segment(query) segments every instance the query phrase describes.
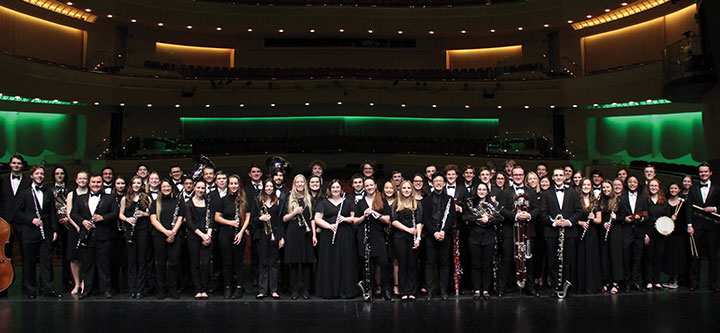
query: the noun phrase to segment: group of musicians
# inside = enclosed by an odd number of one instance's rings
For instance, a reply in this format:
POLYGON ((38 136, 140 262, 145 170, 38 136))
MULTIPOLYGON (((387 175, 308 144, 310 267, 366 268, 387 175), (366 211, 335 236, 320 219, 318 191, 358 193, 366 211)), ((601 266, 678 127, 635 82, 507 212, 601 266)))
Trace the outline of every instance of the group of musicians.
POLYGON ((716 241, 720 187, 711 183, 712 168, 706 162, 698 166, 699 185, 688 175, 678 183, 663 184, 655 175, 655 168, 648 164, 640 178, 621 168, 611 180, 595 170, 587 177, 570 164, 553 169, 541 162, 531 171, 510 160, 498 171, 491 162, 481 168, 431 165, 411 177, 395 169, 385 182, 378 179, 376 164, 367 160, 350 180, 348 194, 339 179, 324 179, 325 163, 312 161, 309 175, 286 175, 282 166, 271 168, 265 179, 263 167, 250 166, 246 186, 238 174, 228 174, 207 163, 188 177, 178 165, 171 166, 167 178, 141 164, 131 178, 117 176, 109 166, 97 174, 79 171, 72 182, 64 167, 48 168, 36 164, 23 173, 25 162, 20 155, 10 158, 11 173, 0 178, 0 216, 11 224, 22 253, 22 294, 28 298, 44 297, 61 298, 63 293, 54 289, 52 260, 57 250, 62 253, 64 283, 71 295, 81 299, 96 293, 108 298, 127 289, 130 298, 139 299, 149 294, 175 298, 190 288, 195 299, 206 299, 213 292, 227 299, 244 297, 246 275, 257 288, 256 298, 280 298, 281 292, 293 299, 309 299, 311 293, 322 298, 377 298, 411 300, 419 297, 448 299, 448 295, 470 290, 474 299, 498 297, 516 290, 535 297, 545 293, 562 299, 569 293, 610 293, 677 288, 679 282, 694 290, 700 282, 700 255, 708 257, 709 289, 717 292, 716 241), (662 271, 670 278, 661 281, 662 271), (39 283, 35 266, 40 266, 39 283))

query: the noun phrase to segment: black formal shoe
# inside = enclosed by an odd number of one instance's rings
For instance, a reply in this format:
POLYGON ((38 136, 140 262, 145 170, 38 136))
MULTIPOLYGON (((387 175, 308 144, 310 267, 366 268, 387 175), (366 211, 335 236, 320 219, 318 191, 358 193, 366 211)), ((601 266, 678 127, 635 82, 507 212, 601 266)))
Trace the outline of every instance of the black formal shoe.
POLYGON ((541 295, 539 291, 535 289, 533 289, 530 291, 530 295, 531 295, 535 297, 540 297, 541 295))
MULTIPOLYGON (((491 298, 489 293, 486 291, 484 291, 482 295, 485 300, 486 298, 486 300, 491 298)), ((539 297, 539 294, 538 295, 539 297)))
POLYGON ((308 291, 306 291, 308 290, 304 291, 303 295, 303 299, 305 300, 309 300, 310 299, 310 295, 308 291))
POLYGON ((479 300, 481 297, 481 293, 479 292, 475 292, 473 295, 473 299, 475 300, 479 300))
POLYGON ((235 290, 232 296, 232 299, 237 299, 241 298, 244 294, 244 289, 242 288, 235 288, 235 290))
POLYGON ((497 297, 500 298, 502 298, 504 295, 503 291, 498 291, 497 293, 497 297))
POLYGON ((633 283, 632 285, 632 289, 636 291, 640 291, 642 290, 641 286, 637 283, 633 283))
POLYGON ((432 293, 430 292, 429 291, 426 295, 426 300, 430 301, 431 300, 433 299, 432 293))
POLYGON ((292 300, 296 300, 298 298, 298 294, 297 292, 293 292, 291 295, 290 299, 292 300))
POLYGON ((232 290, 231 291, 231 287, 226 287, 225 286, 223 295, 224 299, 230 299, 232 290))
POLYGON ((441 294, 441 298, 443 301, 448 300, 449 296, 447 295, 449 294, 443 293, 441 294))
POLYGON ((104 297, 107 299, 109 299, 113 297, 113 294, 109 291, 107 291, 104 293, 104 297))
POLYGON ((46 293, 45 292, 44 296, 50 298, 56 298, 58 299, 62 298, 62 295, 54 291, 51 291, 46 293))
POLYGON ((392 300, 392 295, 390 291, 391 290, 385 290, 383 293, 383 299, 387 301, 392 300))
POLYGON ((81 299, 86 299, 84 298, 88 297, 88 295, 84 293, 78 293, 77 295, 78 299, 83 300, 81 299))
POLYGON ((144 297, 143 294, 139 293, 136 293, 135 295, 135 299, 139 299, 138 300, 143 298, 144 297))
POLYGON ((129 298, 130 299, 135 299, 136 295, 135 293, 130 293, 129 298))
POLYGON ((161 291, 158 291, 157 295, 157 299, 160 300, 166 299, 165 298, 166 296, 164 291, 160 290, 161 291))

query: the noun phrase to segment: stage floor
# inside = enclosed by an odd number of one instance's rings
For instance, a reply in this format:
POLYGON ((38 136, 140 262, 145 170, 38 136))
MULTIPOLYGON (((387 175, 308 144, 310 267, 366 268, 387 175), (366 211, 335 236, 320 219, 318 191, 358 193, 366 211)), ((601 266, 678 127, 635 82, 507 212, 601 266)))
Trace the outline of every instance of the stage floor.
POLYGON ((527 296, 513 295, 501 299, 477 300, 464 296, 443 301, 438 299, 409 302, 376 300, 372 303, 365 303, 360 300, 310 300, 268 299, 258 300, 246 295, 242 300, 225 300, 215 297, 205 301, 197 301, 187 296, 180 299, 157 300, 151 297, 139 301, 127 299, 127 295, 121 294, 111 299, 97 298, 78 300, 67 296, 61 300, 38 299, 34 300, 5 299, 0 302, 0 332, 28 332, 33 331, 54 332, 108 332, 125 331, 146 332, 166 331, 181 332, 217 330, 276 332, 314 331, 318 332, 393 331, 422 332, 472 331, 495 332, 689 332, 712 332, 720 326, 720 292, 674 290, 658 292, 638 292, 616 295, 573 295, 562 301, 546 296, 535 298, 527 296))

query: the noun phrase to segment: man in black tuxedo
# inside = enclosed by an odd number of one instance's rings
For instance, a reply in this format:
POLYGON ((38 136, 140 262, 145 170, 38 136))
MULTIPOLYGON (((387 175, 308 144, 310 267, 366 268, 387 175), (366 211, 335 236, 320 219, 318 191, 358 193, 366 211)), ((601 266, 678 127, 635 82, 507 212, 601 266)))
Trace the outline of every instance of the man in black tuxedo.
MULTIPOLYGON (((500 212, 504 219, 503 223, 502 260, 500 270, 498 295, 502 296, 504 289, 515 274, 514 247, 514 236, 513 227, 515 222, 523 224, 529 224, 531 229, 531 237, 535 239, 534 220, 540 218, 541 209, 537 201, 537 194, 533 189, 524 186, 525 173, 523 167, 517 165, 512 168, 511 177, 511 184, 503 193, 502 207, 500 212), (515 210, 515 198, 522 194, 527 195, 529 204, 529 211, 519 211, 515 210)), ((526 281, 524 290, 526 294, 540 297, 539 291, 534 288, 534 282, 532 268, 532 259, 526 259, 525 265, 526 267, 526 281)), ((528 250, 532 253, 532 246, 528 250)))
POLYGON ((479 171, 479 178, 480 182, 485 183, 488 187, 489 198, 493 201, 499 204, 503 196, 503 190, 496 186, 492 181, 492 172, 488 167, 482 166, 479 171))
POLYGON ((90 295, 95 282, 95 274, 96 268, 99 281, 99 286, 107 299, 112 297, 111 289, 110 260, 112 240, 116 233, 116 220, 118 216, 118 208, 112 196, 104 193, 102 189, 102 178, 100 174, 95 174, 90 177, 88 193, 77 196, 74 200, 70 217, 75 221, 82 221, 82 226, 79 237, 85 245, 80 244, 80 254, 83 268, 84 280, 84 289, 80 297, 84 298, 90 295))
POLYGON ((43 188, 44 174, 44 167, 40 165, 35 165, 30 170, 31 187, 23 190, 17 195, 16 221, 23 230, 20 236, 22 247, 22 267, 23 273, 22 283, 24 292, 29 299, 34 299, 39 291, 46 297, 61 298, 60 294, 56 293, 53 287, 53 271, 52 266, 53 246, 57 238, 57 221, 54 203, 54 197, 48 187, 43 188), (40 269, 40 287, 37 283, 36 266, 39 262, 40 269))
MULTIPOLYGON (((249 167, 248 175, 250 182, 244 187, 244 191, 251 208, 257 201, 257 199, 264 187, 263 180, 263 172, 260 166, 254 164, 249 167)), ((259 276, 259 255, 258 248, 259 238, 257 239, 253 236, 256 230, 254 223, 251 223, 246 231, 247 234, 250 235, 250 250, 251 254, 250 269, 253 283, 253 287, 257 285, 257 280, 259 276)))
MULTIPOLYGON (((19 236, 22 230, 19 224, 14 221, 16 213, 16 199, 18 194, 30 187, 32 181, 28 178, 23 176, 21 171, 25 162, 22 156, 16 155, 11 157, 9 165, 11 169, 11 173, 0 178, 0 217, 10 224, 13 229, 9 242, 5 252, 8 257, 12 259, 13 255, 12 251, 14 239, 19 236)), ((0 298, 7 297, 7 290, 0 292, 0 298)))
POLYGON ((450 273, 450 255, 452 247, 452 226, 455 221, 455 217, 453 205, 453 198, 444 192, 446 185, 445 175, 437 173, 431 177, 433 185, 433 191, 424 198, 421 203, 423 210, 423 231, 425 235, 426 255, 425 275, 426 279, 427 299, 432 299, 436 280, 439 276, 439 284, 440 294, 443 300, 448 299, 448 284, 450 273))
POLYGON ((289 196, 290 192, 285 185, 285 181, 284 177, 285 175, 285 171, 281 169, 275 169, 271 171, 271 173, 273 182, 275 186, 276 192, 278 199, 281 203, 289 196))
POLYGON ((642 255, 645 244, 645 223, 647 223, 648 200, 646 195, 639 188, 639 182, 637 177, 630 175, 627 179, 627 191, 619 199, 620 201, 618 214, 618 220, 622 221, 623 243, 623 268, 626 292, 631 289, 640 290, 640 284, 642 281, 642 255))
MULTIPOLYGON (((706 163, 701 163, 698 169, 701 184, 691 187, 688 195, 687 210, 687 232, 694 237, 699 251, 704 252, 707 256, 709 263, 709 272, 708 276, 709 284, 709 289, 719 293, 720 290, 717 284, 716 242, 718 234, 718 225, 712 221, 693 214, 693 212, 699 210, 693 207, 696 206, 701 207, 705 213, 717 213, 720 202, 720 187, 713 184, 710 179, 712 172, 710 165, 706 163)), ((690 289, 693 290, 699 287, 700 273, 700 257, 691 259, 690 268, 690 289)))
POLYGON ((576 245, 578 234, 577 222, 582 214, 582 207, 578 192, 565 188, 565 174, 563 169, 555 168, 552 175, 554 187, 542 193, 541 208, 545 223, 544 233, 546 244, 550 281, 558 288, 562 288, 565 281, 570 280, 574 269, 573 264, 576 254, 576 245), (559 245, 559 236, 562 229, 564 233, 563 252, 562 282, 559 282, 559 260, 558 255, 559 245))
POLYGON ((101 170, 101 174, 103 182, 102 186, 103 188, 103 192, 106 194, 111 194, 113 193, 114 185, 114 171, 112 167, 106 166, 101 170))

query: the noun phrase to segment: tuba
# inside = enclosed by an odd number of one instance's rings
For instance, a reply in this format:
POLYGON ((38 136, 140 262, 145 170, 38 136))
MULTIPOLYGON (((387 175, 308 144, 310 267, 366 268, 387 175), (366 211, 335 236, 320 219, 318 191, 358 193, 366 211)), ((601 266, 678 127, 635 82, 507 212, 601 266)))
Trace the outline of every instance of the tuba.
POLYGON ((198 158, 197 167, 195 171, 193 172, 192 176, 193 180, 197 181, 198 179, 202 178, 202 173, 204 168, 208 166, 213 167, 214 169, 215 165, 207 156, 201 154, 198 158))

